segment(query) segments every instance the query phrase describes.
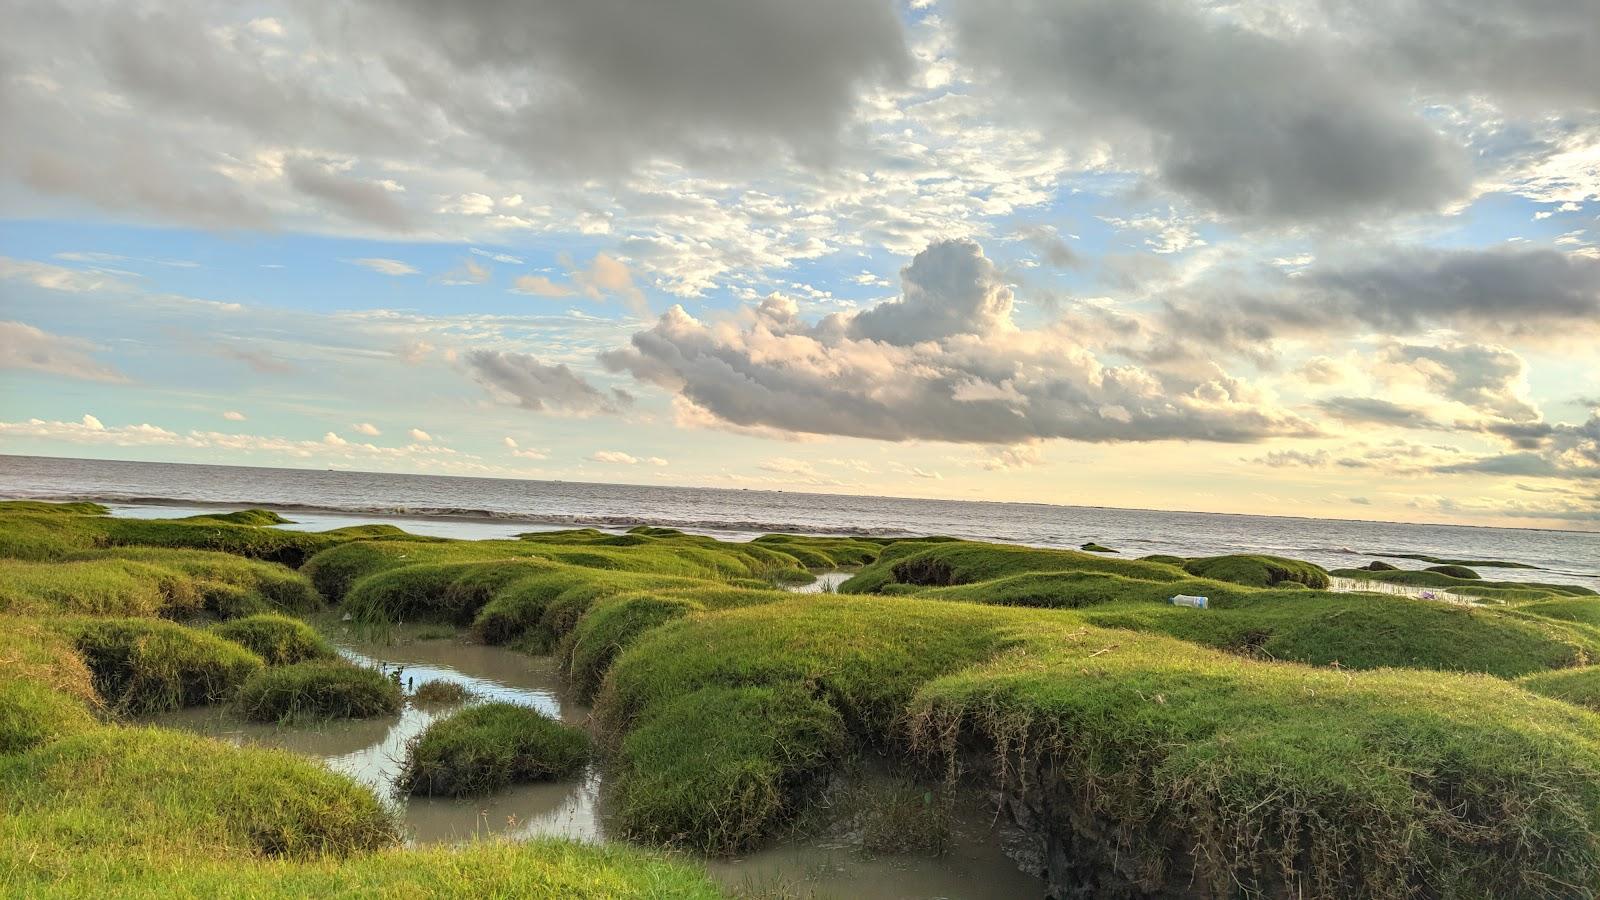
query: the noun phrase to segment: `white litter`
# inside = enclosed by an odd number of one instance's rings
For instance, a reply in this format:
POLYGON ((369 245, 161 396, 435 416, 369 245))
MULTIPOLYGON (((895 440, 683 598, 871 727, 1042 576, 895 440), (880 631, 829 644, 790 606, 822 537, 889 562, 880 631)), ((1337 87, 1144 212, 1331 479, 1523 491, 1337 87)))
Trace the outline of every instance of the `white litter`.
POLYGON ((1203 596, 1197 596, 1180 594, 1172 597, 1169 602, 1174 605, 1199 609, 1208 609, 1208 599, 1203 596))

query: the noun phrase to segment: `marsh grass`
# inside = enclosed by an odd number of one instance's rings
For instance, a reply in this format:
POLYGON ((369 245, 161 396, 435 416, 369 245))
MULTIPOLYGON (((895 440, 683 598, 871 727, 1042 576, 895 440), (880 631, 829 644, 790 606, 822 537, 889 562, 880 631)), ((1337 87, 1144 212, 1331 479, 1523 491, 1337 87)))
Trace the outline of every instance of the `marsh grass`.
POLYGON ((1206 891, 1333 896, 1412 897, 1418 889, 1454 896, 1536 896, 1545 884, 1592 884, 1600 873, 1600 733, 1589 714, 1552 704, 1495 678, 1397 670, 1354 673, 1241 658, 1159 635, 1098 628, 1071 612, 857 597, 773 604, 680 619, 644 634, 612 667, 595 714, 610 735, 621 734, 612 785, 618 823, 638 836, 714 852, 734 852, 774 833, 857 746, 896 748, 942 760, 954 774, 978 747, 989 759, 987 776, 1041 810, 1036 827, 1074 852, 1079 882, 1112 894, 1177 890, 1195 876, 1206 891))
POLYGON ((226 700, 265 665, 259 656, 242 646, 208 632, 165 621, 146 619, 66 619, 57 625, 68 635, 90 670, 95 690, 110 708, 123 715, 140 715, 226 700))
POLYGON ((431 680, 418 685, 409 697, 414 704, 437 706, 463 703, 470 698, 471 694, 465 686, 458 682, 442 680, 431 680))
POLYGON ((486 794, 512 784, 564 778, 580 772, 589 757, 589 737, 580 729, 566 725, 533 708, 505 702, 492 702, 470 707, 432 724, 408 745, 403 770, 397 781, 397 789, 405 793, 432 796, 469 796, 486 794))
POLYGON ((367 718, 398 713, 404 697, 396 680, 375 669, 335 660, 303 662, 262 670, 243 683, 238 692, 237 705, 241 715, 250 721, 290 723, 335 719, 367 718))
POLYGON ((1326 589, 1329 585, 1329 573, 1321 567, 1311 563, 1263 554, 1237 554, 1189 559, 1183 565, 1184 571, 1199 577, 1259 588, 1276 587, 1287 584, 1297 584, 1314 589, 1326 589))
POLYGON ((215 627, 212 631, 219 636, 239 644, 256 653, 270 666, 291 664, 312 660, 326 660, 335 658, 337 653, 333 646, 304 621, 274 614, 258 614, 225 622, 215 627))

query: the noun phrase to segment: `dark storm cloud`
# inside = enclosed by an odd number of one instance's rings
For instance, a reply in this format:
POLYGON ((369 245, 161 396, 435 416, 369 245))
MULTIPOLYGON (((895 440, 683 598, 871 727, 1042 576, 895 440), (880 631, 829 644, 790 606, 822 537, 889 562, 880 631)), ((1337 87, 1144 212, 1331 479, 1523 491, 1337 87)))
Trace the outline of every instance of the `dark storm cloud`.
POLYGON ((740 327, 708 326, 675 305, 651 328, 634 334, 630 346, 601 355, 605 366, 666 389, 727 424, 894 441, 921 439, 1004 445, 1043 437, 1102 442, 1180 439, 1244 443, 1278 435, 1313 433, 1308 423, 1263 401, 1244 384, 1218 371, 1200 379, 1131 366, 1106 365, 1064 331, 1023 331, 1010 320, 1011 296, 992 264, 972 241, 943 241, 928 246, 902 273, 903 295, 851 317, 833 315, 812 326, 798 318, 794 304, 776 297, 743 312, 740 327))
POLYGON ((625 391, 614 391, 609 395, 600 391, 564 364, 547 365, 530 355, 499 351, 480 350, 469 353, 464 358, 475 379, 491 391, 510 398, 520 407, 534 411, 555 409, 578 413, 614 413, 633 400, 625 391))
POLYGON ((1311 37, 1270 35, 1246 29, 1180 0, 1068 0, 1047 4, 1024 0, 960 0, 952 9, 958 43, 967 60, 996 75, 1036 119, 1069 137, 1101 136, 1120 127, 1125 133, 1113 144, 1125 150, 1143 147, 1164 183, 1227 216, 1274 221, 1354 218, 1376 213, 1433 209, 1468 189, 1466 158, 1395 94, 1348 65, 1311 37))

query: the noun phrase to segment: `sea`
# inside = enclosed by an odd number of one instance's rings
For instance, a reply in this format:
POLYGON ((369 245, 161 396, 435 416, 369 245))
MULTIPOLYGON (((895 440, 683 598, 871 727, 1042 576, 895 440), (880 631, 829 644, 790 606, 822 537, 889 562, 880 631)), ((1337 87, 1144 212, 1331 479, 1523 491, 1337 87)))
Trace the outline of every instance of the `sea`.
POLYGON ((1600 590, 1600 533, 1586 532, 1112 508, 1031 503, 917 499, 759 490, 657 486, 0 455, 0 498, 98 501, 124 517, 166 517, 249 507, 268 507, 294 520, 287 528, 318 530, 363 522, 391 522, 416 533, 463 538, 507 537, 522 532, 578 527, 620 530, 643 524, 666 526, 732 540, 746 540, 767 532, 904 537, 935 534, 1046 547, 1075 548, 1093 541, 1132 557, 1158 553, 1189 557, 1233 553, 1270 553, 1342 569, 1380 558, 1410 568, 1427 564, 1403 560, 1397 554, 1523 562, 1538 569, 1480 568, 1485 578, 1579 584, 1600 590))

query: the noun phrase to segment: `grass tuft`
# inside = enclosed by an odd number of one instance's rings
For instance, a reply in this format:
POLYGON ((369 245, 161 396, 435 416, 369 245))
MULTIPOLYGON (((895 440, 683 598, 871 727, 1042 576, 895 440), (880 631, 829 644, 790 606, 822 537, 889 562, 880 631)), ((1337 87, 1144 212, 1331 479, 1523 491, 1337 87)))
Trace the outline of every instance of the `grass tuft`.
POLYGON ((253 721, 285 723, 333 719, 367 718, 399 712, 402 704, 402 691, 394 680, 377 670, 340 661, 308 661, 262 670, 243 683, 238 693, 238 707, 245 718, 253 721))
POLYGON ((223 623, 213 628, 214 634, 244 646, 258 655, 270 666, 284 665, 307 661, 333 659, 338 655, 332 645, 304 621, 274 614, 258 614, 223 623))
POLYGON ((583 768, 589 753, 589 737, 581 730, 561 723, 533 708, 511 703, 496 702, 470 707, 432 724, 408 746, 404 768, 397 782, 399 791, 426 796, 465 796, 486 794, 515 783, 560 779, 574 774, 583 768))
POLYGON ((164 621, 140 619, 69 619, 59 623, 87 664, 96 690, 110 708, 125 715, 139 715, 216 702, 229 698, 248 678, 263 668, 263 660, 249 649, 207 632, 164 621))

